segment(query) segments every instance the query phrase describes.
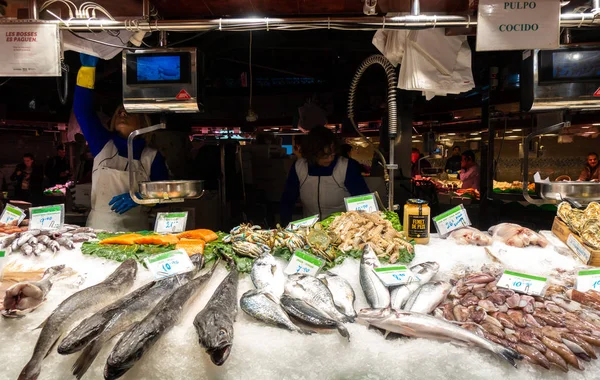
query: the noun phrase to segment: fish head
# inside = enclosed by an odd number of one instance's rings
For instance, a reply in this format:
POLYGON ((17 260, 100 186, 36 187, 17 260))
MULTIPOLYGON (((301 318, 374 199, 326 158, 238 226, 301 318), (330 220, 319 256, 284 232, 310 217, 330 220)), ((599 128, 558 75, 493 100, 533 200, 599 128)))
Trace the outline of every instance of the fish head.
POLYGON ((59 273, 65 269, 65 265, 63 264, 64 265, 59 265, 48 268, 44 273, 44 277, 47 276, 53 276, 59 273))
POLYGON ((104 371, 105 380, 112 380, 117 379, 124 375, 128 370, 132 368, 137 361, 141 359, 144 354, 160 336, 156 331, 150 330, 145 331, 141 328, 139 323, 135 323, 129 330, 127 330, 114 347, 107 359, 104 371))
POLYGON ((81 350, 104 330, 108 321, 100 314, 94 314, 80 323, 80 324, 68 333, 66 337, 62 340, 57 349, 59 354, 64 355, 72 354, 81 350))
POLYGON ((440 267, 440 264, 436 262, 433 261, 423 262, 422 264, 425 270, 429 271, 438 272, 440 267))
POLYGON ((197 318, 193 321, 198 334, 200 345, 204 347, 215 365, 222 366, 229 356, 232 346, 234 334, 233 325, 233 321, 217 312, 205 314, 202 318, 197 318))
POLYGON ((108 282, 121 283, 133 282, 136 278, 138 266, 136 261, 133 259, 127 259, 104 281, 108 282))
POLYGON ((378 267, 381 265, 379 259, 376 254, 372 247, 368 244, 366 244, 363 249, 361 260, 361 264, 362 264, 373 267, 378 267))
POLYGON ((195 254, 189 257, 196 270, 199 270, 203 268, 205 263, 205 259, 203 254, 195 254))
POLYGON ((360 310, 358 314, 358 318, 367 322, 370 322, 387 318, 391 313, 391 309, 387 308, 382 308, 376 309, 370 308, 366 308, 360 310))

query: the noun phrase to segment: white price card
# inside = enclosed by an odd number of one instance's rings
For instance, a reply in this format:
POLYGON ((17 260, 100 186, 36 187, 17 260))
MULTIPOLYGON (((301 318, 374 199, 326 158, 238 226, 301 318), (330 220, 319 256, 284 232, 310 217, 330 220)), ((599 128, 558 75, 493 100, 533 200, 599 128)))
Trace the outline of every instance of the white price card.
POLYGON ((505 270, 497 284, 497 286, 513 290, 517 292, 535 296, 543 296, 546 289, 547 282, 547 278, 505 270))
POLYGON ((315 276, 324 264, 323 260, 316 257, 300 250, 296 250, 284 272, 285 274, 289 275, 298 273, 302 274, 306 274, 310 275, 315 276))
POLYGON ((5 208, 0 216, 0 223, 7 224, 12 222, 17 221, 17 225, 22 222, 26 215, 25 211, 17 207, 8 204, 5 208))
POLYGON ((301 227, 312 227, 319 219, 319 215, 314 215, 303 219, 291 222, 287 227, 287 229, 294 230, 295 230, 301 227))
POLYGON ((383 283, 387 287, 395 286, 410 283, 416 281, 420 281, 420 279, 409 270, 406 266, 398 265, 388 266, 373 268, 373 270, 378 277, 383 283))
POLYGON ((597 270, 589 270, 579 271, 576 284, 576 289, 581 292, 585 292, 591 289, 592 290, 600 291, 600 270, 596 269, 597 270))
POLYGON ((583 244, 575 238, 573 234, 570 234, 566 242, 567 246, 574 252, 579 260, 584 264, 588 264, 590 259, 591 255, 590 251, 586 248, 585 248, 583 244))
POLYGON ((471 225, 471 223, 466 210, 463 205, 459 205, 433 218, 434 223, 438 232, 440 236, 444 237, 453 231, 461 228, 466 227, 471 225))
POLYGON ((187 211, 183 212, 167 213, 162 212, 158 213, 156 219, 154 231, 159 234, 172 233, 179 233, 185 231, 187 221, 188 213, 187 211))
POLYGON ((61 205, 46 206, 31 208, 29 209, 30 215, 29 229, 56 229, 61 227, 64 221, 64 204, 59 204, 61 205))
POLYGON ((344 198, 345 205, 347 211, 362 211, 371 213, 379 210, 374 193, 370 193, 368 194, 362 195, 344 198))
POLYGON ((152 256, 144 259, 145 262, 152 273, 156 280, 187 272, 194 270, 194 266, 191 260, 185 251, 181 249, 177 249, 152 256))
POLYGON ((24 77, 55 76, 61 76, 61 51, 60 32, 58 24, 45 21, 32 22, 28 19, 27 22, 5 23, 0 25, 0 77, 9 77, 20 76, 24 77))

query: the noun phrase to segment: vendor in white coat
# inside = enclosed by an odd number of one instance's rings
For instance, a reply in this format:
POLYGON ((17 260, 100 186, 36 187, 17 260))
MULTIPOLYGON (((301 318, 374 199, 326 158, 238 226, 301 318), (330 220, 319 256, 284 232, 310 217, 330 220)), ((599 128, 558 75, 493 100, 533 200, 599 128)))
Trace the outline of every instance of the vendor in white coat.
POLYGON ((282 197, 280 213, 281 225, 285 226, 290 222, 296 202, 299 196, 302 204, 304 216, 319 215, 321 220, 336 212, 345 211, 344 197, 366 194, 370 192, 360 172, 360 168, 356 161, 336 155, 337 141, 333 132, 322 126, 311 129, 309 133, 302 141, 301 152, 302 158, 298 159, 290 170, 282 197))
MULTIPOLYGON (((127 113, 121 105, 115 112, 108 129, 104 127, 97 116, 93 101, 97 58, 82 54, 81 59, 82 65, 78 74, 74 97, 74 111, 78 122, 94 157, 92 177, 91 211, 86 224, 90 227, 115 231, 136 231, 148 229, 148 209, 139 205, 132 200, 129 193, 129 180, 127 156, 127 138, 132 131, 149 125, 149 119, 145 115, 127 113)), ((154 149, 147 147, 143 139, 136 139, 133 144, 136 179, 137 183, 145 181, 156 181, 168 179, 168 171, 163 156, 154 149)))

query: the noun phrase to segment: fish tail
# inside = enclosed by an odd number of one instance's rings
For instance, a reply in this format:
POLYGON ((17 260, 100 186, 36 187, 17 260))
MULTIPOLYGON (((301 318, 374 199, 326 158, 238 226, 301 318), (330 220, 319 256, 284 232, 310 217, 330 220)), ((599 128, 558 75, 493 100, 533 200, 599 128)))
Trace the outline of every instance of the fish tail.
POLYGON ((74 364, 72 368, 72 372, 75 377, 79 380, 87 371, 96 358, 102 347, 102 343, 97 340, 95 340, 88 344, 85 348, 74 364))
POLYGON ((343 324, 340 323, 336 325, 337 329, 341 336, 342 336, 348 339, 349 342, 350 340, 350 334, 347 329, 343 324))
POLYGON ((29 361, 25 367, 23 369, 20 374, 18 378, 18 380, 35 380, 39 377, 41 369, 41 363, 38 361, 29 361))
POLYGON ((515 360, 522 360, 523 356, 514 350, 510 348, 504 347, 497 344, 495 344, 494 347, 493 352, 503 359, 509 362, 512 366, 517 367, 515 360))

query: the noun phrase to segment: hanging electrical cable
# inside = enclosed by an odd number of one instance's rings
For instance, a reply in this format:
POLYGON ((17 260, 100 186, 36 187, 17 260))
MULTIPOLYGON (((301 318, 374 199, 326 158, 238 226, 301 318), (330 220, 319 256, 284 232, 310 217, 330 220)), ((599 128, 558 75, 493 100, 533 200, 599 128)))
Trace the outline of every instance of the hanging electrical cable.
POLYGON ((66 105, 68 97, 68 80, 69 66, 61 60, 61 77, 56 77, 57 85, 57 89, 59 100, 62 105, 66 105), (61 79, 63 79, 63 89, 61 92, 61 79))
POLYGON ((249 122, 255 122, 258 118, 257 114, 254 111, 252 107, 253 85, 252 61, 252 32, 251 30, 249 40, 249 79, 249 104, 248 113, 245 119, 249 122))

